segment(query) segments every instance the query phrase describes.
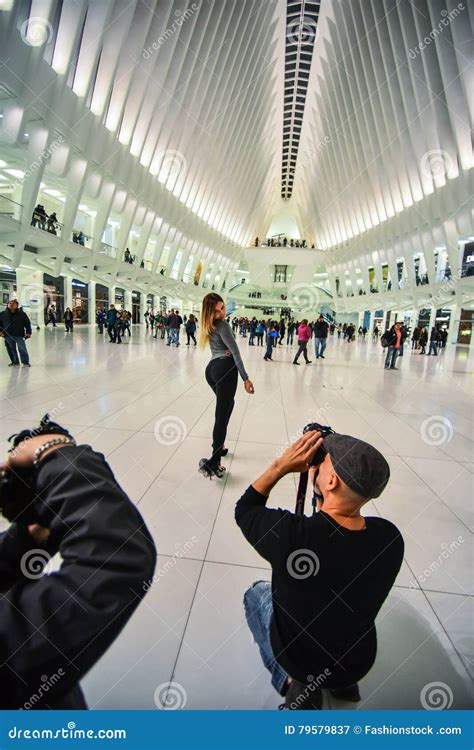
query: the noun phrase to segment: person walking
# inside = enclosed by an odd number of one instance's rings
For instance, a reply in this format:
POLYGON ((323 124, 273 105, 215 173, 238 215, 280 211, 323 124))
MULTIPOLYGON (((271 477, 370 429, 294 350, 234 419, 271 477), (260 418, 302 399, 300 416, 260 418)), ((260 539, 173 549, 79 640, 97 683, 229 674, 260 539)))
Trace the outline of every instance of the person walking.
POLYGON ((190 314, 186 322, 185 327, 187 338, 187 346, 191 345, 189 344, 191 339, 196 347, 197 342, 195 337, 196 327, 196 319, 194 315, 190 314))
POLYGON ((182 317, 179 315, 179 311, 175 309, 171 314, 169 318, 169 339, 167 343, 168 347, 169 346, 174 343, 178 348, 180 345, 179 338, 180 326, 182 325, 183 321, 182 317))
POLYGON ((416 326, 413 331, 412 337, 411 342, 412 340, 412 346, 411 348, 416 350, 418 348, 418 344, 420 335, 420 331, 421 329, 417 326, 416 326))
POLYGON ((420 331, 419 341, 419 345, 421 349, 420 354, 425 355, 426 353, 426 345, 428 341, 428 334, 427 329, 423 327, 420 331))
POLYGON ((316 359, 321 358, 325 359, 324 352, 327 345, 327 341, 329 325, 325 320, 321 313, 318 319, 314 324, 313 329, 315 347, 315 351, 316 359))
POLYGON ((288 324, 287 331, 287 345, 293 345, 294 334, 296 329, 296 325, 294 320, 295 319, 291 318, 288 324))
POLYGON ((439 338, 439 334, 437 328, 433 326, 430 333, 429 342, 429 350, 427 356, 431 356, 432 353, 436 357, 439 350, 437 350, 439 338))
POLYGON ((20 360, 24 367, 30 367, 29 357, 26 345, 26 340, 30 338, 32 333, 31 323, 27 314, 19 306, 18 299, 11 299, 8 304, 7 309, 0 314, 0 334, 4 339, 6 349, 10 359, 10 367, 16 367, 20 366, 20 360))
POLYGON ((256 333, 257 322, 255 317, 250 321, 249 326, 249 346, 252 345, 253 347, 256 333))
POLYGON ((312 332, 307 319, 303 319, 300 324, 298 328, 297 334, 298 338, 298 349, 293 361, 293 365, 299 365, 298 359, 301 354, 303 354, 306 364, 311 363, 307 355, 307 345, 312 335, 312 332))
POLYGON ((259 321, 257 327, 256 326, 257 345, 259 346, 263 346, 263 339, 265 332, 265 327, 263 321, 259 321))
POLYGON ((398 369, 395 364, 402 344, 402 338, 401 323, 397 321, 384 335, 384 339, 387 346, 387 354, 385 360, 384 369, 398 369))
POLYGON ((64 316, 65 329, 67 333, 69 332, 73 333, 73 315, 72 311, 68 306, 65 311, 64 316))
POLYGON ((53 327, 56 327, 56 313, 54 305, 50 305, 47 315, 47 319, 45 322, 45 327, 47 327, 49 323, 52 323, 53 327))
POLYGON ((206 368, 205 374, 206 380, 216 396, 216 404, 211 458, 202 458, 199 463, 199 471, 205 476, 223 478, 226 469, 221 465, 221 457, 226 455, 225 441, 228 425, 233 409, 239 373, 243 381, 246 393, 254 394, 254 386, 245 369, 236 340, 229 324, 226 320, 226 306, 221 296, 212 292, 204 297, 201 310, 199 343, 201 350, 210 345, 212 357, 206 368))
POLYGON ((279 345, 283 345, 283 340, 285 336, 286 330, 285 321, 283 317, 280 321, 279 326, 279 339, 278 343, 279 345))
POLYGON ((97 313, 97 317, 98 331, 99 334, 103 334, 104 330, 104 326, 106 325, 107 321, 107 315, 104 309, 99 309, 97 313))
POLYGON ((264 356, 264 361, 272 361, 273 348, 275 344, 274 342, 278 337, 278 332, 275 327, 274 323, 271 323, 267 330, 266 335, 266 352, 264 356))
POLYGON ((110 307, 107 313, 106 319, 107 323, 107 331, 109 335, 109 342, 114 343, 116 342, 116 331, 117 311, 114 305, 110 305, 110 307))

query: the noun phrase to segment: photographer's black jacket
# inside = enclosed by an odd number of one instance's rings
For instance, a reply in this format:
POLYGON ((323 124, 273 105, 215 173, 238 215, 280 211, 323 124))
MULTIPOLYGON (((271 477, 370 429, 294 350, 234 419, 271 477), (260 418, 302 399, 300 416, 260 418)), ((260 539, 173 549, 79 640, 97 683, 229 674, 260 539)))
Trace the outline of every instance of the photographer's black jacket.
POLYGON ((0 313, 0 330, 12 336, 25 337, 25 334, 31 335, 32 331, 30 319, 23 309, 19 308, 15 312, 11 312, 8 308, 0 313))
POLYGON ((0 709, 84 707, 77 684, 114 641, 144 596, 143 582, 153 577, 157 557, 154 544, 141 516, 117 483, 103 456, 84 445, 55 450, 42 460, 38 467, 37 482, 38 497, 35 501, 39 523, 51 530, 51 537, 43 549, 26 530, 13 523, 0 537, 0 655, 0 709), (46 550, 51 556, 59 550, 63 560, 60 570, 37 579, 28 578, 28 574, 39 572, 33 559, 24 556, 34 550, 46 550))
POLYGON ((392 587, 403 560, 404 546, 401 534, 390 521, 375 517, 366 517, 366 529, 358 531, 349 530, 337 524, 333 518, 321 511, 311 518, 294 514, 286 510, 266 508, 267 498, 250 486, 236 505, 235 518, 244 535, 260 555, 270 562, 272 569, 273 616, 270 630, 271 642, 275 658, 291 677, 303 683, 312 682, 308 675, 323 675, 322 687, 342 687, 356 682, 370 670, 376 655, 375 617, 392 587))

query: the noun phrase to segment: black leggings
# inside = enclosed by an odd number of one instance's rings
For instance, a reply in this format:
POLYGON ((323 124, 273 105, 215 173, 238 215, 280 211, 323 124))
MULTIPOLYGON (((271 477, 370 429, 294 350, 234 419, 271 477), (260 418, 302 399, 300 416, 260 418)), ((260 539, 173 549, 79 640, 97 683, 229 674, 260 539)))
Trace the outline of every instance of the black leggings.
POLYGON ((216 406, 213 433, 212 458, 208 461, 213 468, 220 464, 221 452, 225 444, 227 428, 234 406, 234 401, 238 380, 238 371, 232 356, 227 356, 209 361, 205 372, 206 380, 216 395, 216 406))
POLYGON ((187 343, 189 346, 191 338, 194 343, 195 346, 197 344, 194 332, 187 332, 186 330, 187 339, 187 343))

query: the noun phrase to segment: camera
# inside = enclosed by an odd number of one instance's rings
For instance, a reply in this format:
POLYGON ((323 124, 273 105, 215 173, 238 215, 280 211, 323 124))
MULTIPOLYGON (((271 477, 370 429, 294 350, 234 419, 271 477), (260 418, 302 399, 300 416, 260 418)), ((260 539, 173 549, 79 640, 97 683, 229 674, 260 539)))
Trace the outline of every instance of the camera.
MULTIPOLYGON (((297 492, 295 511, 296 515, 303 515, 304 511, 305 499, 308 481, 308 471, 304 471, 300 476, 297 492)), ((314 422, 306 425, 303 430, 303 435, 310 431, 315 431, 320 432, 323 439, 331 434, 335 434, 335 432, 330 426, 324 425, 314 422)), ((308 463, 309 467, 319 466, 324 460, 327 454, 323 444, 321 444, 308 463)), ((316 511, 316 500, 313 492, 312 507, 313 505, 313 516, 316 511)))
MULTIPOLYGON (((314 422, 306 425, 303 430, 303 434, 304 434, 310 431, 316 431, 320 432, 323 439, 331 434, 335 434, 335 432, 330 426, 324 425, 314 422)), ((321 464, 324 460, 327 453, 324 447, 323 443, 316 451, 309 463, 310 466, 317 466, 321 464)))

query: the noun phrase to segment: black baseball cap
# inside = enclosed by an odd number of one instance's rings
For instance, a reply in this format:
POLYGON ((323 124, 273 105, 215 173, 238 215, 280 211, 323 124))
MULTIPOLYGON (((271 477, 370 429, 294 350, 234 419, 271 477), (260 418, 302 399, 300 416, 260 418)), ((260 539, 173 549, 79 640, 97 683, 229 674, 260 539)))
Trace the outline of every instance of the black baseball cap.
POLYGON ((390 478, 390 471, 389 464, 381 453, 374 447, 368 443, 354 437, 335 433, 324 438, 324 448, 330 456, 335 471, 339 478, 351 489, 366 500, 379 497, 385 488, 390 478))

